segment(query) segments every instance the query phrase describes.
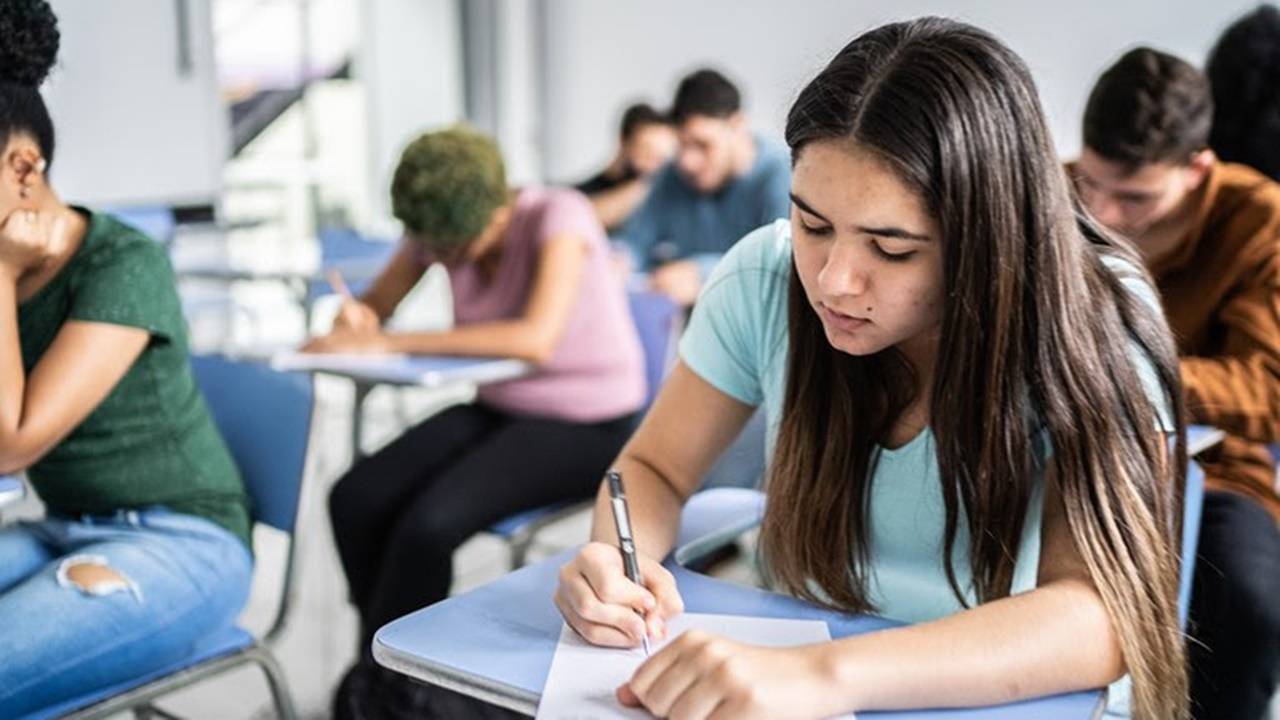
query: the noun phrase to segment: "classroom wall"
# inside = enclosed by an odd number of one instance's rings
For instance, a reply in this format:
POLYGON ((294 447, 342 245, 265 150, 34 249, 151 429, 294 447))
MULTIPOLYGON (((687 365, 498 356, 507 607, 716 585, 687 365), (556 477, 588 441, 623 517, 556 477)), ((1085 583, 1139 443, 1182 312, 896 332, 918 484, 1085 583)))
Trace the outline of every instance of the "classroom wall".
POLYGON ((109 3, 54 0, 50 3, 58 17, 61 40, 58 62, 43 90, 56 130, 56 152, 50 175, 65 200, 92 205, 193 204, 213 202, 220 190, 222 166, 228 155, 228 115, 217 93, 210 0, 191 0, 183 4, 153 0, 113 0, 109 3), (179 6, 187 10, 185 17, 178 15, 179 6))
POLYGON ((546 177, 562 181, 582 178, 607 161, 612 151, 616 127, 623 105, 636 98, 667 104, 682 73, 704 64, 713 63, 741 85, 754 126, 780 140, 787 108, 800 88, 836 51, 860 32, 885 22, 935 13, 971 22, 994 32, 1026 59, 1036 77, 1060 153, 1072 157, 1079 149, 1079 117, 1096 74, 1132 44, 1151 44, 1199 63, 1228 21, 1255 4, 1246 0, 1076 0, 1052 3, 1017 0, 817 0, 786 4, 771 0, 646 0, 642 2, 598 2, 594 0, 544 0, 546 76, 543 138, 546 177))
POLYGON ((372 216, 360 223, 375 234, 397 234, 399 225, 391 219, 388 194, 390 179, 403 148, 422 131, 458 122, 464 114, 460 12, 456 0, 382 0, 361 4, 361 41, 358 45, 354 73, 364 87, 369 150, 366 178, 374 204, 372 216))

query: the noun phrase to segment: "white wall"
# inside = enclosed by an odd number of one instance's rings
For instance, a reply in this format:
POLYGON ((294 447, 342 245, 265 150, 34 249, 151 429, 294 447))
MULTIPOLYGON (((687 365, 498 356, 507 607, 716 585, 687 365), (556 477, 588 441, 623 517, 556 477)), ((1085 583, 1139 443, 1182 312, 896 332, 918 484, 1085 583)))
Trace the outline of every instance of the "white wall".
POLYGON ((66 200, 89 204, 212 203, 220 188, 221 171, 228 154, 228 114, 217 93, 209 0, 189 0, 187 24, 190 67, 180 68, 176 3, 157 0, 113 0, 109 3, 54 0, 51 4, 58 17, 61 36, 59 59, 43 91, 55 124, 56 147, 51 179, 66 200))
POLYGON ((843 45, 863 31, 886 22, 930 14, 952 16, 992 31, 1023 56, 1035 75, 1060 152, 1066 157, 1078 153, 1080 117, 1087 94, 1099 72, 1133 44, 1150 44, 1200 64, 1220 30, 1252 4, 1249 0, 1076 0, 1064 2, 1028 2, 1024 0, 818 0, 785 3, 774 0, 636 0, 604 2, 593 0, 547 0, 545 139, 546 174, 553 180, 575 180, 594 171, 610 157, 621 108, 637 97, 667 106, 682 74, 705 64, 720 68, 740 85, 754 126, 780 140, 787 108, 800 89, 843 45))
POLYGON ((371 231, 389 234, 398 232, 398 225, 391 220, 388 197, 391 174, 405 145, 421 132, 456 122, 464 115, 460 26, 457 3, 452 0, 379 0, 360 4, 363 12, 361 39, 354 72, 365 88, 369 142, 369 162, 367 180, 375 204, 373 216, 367 226, 371 231))

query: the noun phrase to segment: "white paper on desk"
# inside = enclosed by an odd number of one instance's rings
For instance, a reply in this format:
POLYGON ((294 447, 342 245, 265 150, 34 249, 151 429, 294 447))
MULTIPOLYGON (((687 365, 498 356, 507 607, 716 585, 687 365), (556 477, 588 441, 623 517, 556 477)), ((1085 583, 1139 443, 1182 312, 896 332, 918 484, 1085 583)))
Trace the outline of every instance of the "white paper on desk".
MULTIPOLYGON (((642 719, 651 717, 646 711, 624 707, 616 699, 615 690, 630 678, 645 658, 642 650, 605 648, 589 644, 570 628, 564 625, 537 711, 536 720, 573 720, 642 719)), ((786 647, 827 641, 831 638, 826 623, 821 621, 767 618, 713 614, 686 613, 670 620, 668 640, 653 646, 654 652, 686 630, 699 629, 743 643, 763 646, 786 647)), ((841 717, 852 719, 853 714, 841 717)))

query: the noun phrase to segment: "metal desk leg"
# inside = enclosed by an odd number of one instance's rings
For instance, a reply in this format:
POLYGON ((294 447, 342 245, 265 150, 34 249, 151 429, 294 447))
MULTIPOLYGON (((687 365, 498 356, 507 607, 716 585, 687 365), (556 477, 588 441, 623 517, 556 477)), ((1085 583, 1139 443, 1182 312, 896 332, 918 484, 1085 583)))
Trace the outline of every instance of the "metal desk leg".
POLYGON ((364 457, 361 443, 363 432, 363 418, 364 402, 375 384, 354 380, 354 393, 352 413, 351 435, 351 455, 353 464, 364 457))

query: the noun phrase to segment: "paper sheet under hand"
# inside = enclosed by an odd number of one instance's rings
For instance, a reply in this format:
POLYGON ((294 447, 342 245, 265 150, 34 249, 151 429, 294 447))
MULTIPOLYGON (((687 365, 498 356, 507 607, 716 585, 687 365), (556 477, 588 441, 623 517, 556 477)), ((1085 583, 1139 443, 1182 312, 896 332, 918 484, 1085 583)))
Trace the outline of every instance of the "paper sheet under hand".
MULTIPOLYGON (((590 645, 565 624, 561 634, 536 715, 537 720, 583 720, 644 719, 652 717, 646 711, 624 707, 616 699, 615 690, 630 678, 645 659, 642 649, 614 649, 590 645)), ((826 623, 820 621, 766 618, 712 614, 684 613, 669 623, 668 641, 653 645, 654 652, 686 630, 698 629, 742 643, 763 646, 785 647, 829 641, 830 637, 826 623)), ((841 716, 852 720, 853 714, 841 716)))

